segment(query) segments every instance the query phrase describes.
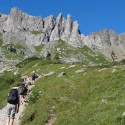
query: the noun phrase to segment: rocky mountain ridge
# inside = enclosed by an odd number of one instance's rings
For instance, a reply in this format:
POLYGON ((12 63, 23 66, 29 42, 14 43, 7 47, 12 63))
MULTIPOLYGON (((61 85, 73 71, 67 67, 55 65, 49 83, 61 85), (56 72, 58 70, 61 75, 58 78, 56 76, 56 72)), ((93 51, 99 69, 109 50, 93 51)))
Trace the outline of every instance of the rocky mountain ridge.
MULTIPOLYGON (((9 15, 8 16, 3 14, 0 15, 0 31, 1 33, 5 33, 7 36, 7 33, 12 33, 18 36, 18 38, 24 41, 26 41, 27 44, 29 40, 29 44, 34 45, 46 44, 48 42, 52 41, 57 40, 60 38, 67 42, 70 41, 77 40, 79 36, 79 38, 81 38, 81 34, 79 32, 78 25, 78 21, 72 22, 72 18, 71 15, 68 15, 66 20, 61 13, 58 16, 56 20, 53 15, 47 17, 43 19, 41 17, 37 17, 29 15, 16 8, 12 8, 12 9, 9 15), (32 33, 33 31, 40 32, 36 35, 32 33), (23 35, 23 39, 22 37, 23 35)), ((77 44, 76 44, 77 46, 79 45, 77 44)))
MULTIPOLYGON (((115 31, 109 30, 104 30, 93 33, 90 34, 86 36, 80 33, 79 26, 77 21, 73 22, 72 19, 71 15, 68 15, 66 20, 61 13, 58 16, 56 20, 53 15, 51 15, 45 18, 38 17, 32 16, 19 10, 19 9, 15 7, 10 10, 11 11, 9 15, 4 14, 0 14, 0 36, 1 44, 0 42, 1 48, 2 48, 0 53, 1 55, 1 60, 6 59, 3 57, 8 55, 3 53, 7 52, 4 50, 6 49, 17 53, 17 55, 22 55, 24 56, 19 58, 26 58, 30 56, 33 56, 39 49, 40 56, 44 56, 46 57, 48 53, 52 54, 52 49, 53 49, 55 45, 60 39, 66 42, 66 43, 74 48, 81 48, 86 45, 87 46, 93 51, 96 53, 100 53, 104 55, 106 59, 116 61, 124 60, 125 58, 125 33, 119 35, 114 32, 115 31)), ((56 49, 60 50, 60 47, 56 49)), ((12 57, 15 58, 17 57, 12 57)))

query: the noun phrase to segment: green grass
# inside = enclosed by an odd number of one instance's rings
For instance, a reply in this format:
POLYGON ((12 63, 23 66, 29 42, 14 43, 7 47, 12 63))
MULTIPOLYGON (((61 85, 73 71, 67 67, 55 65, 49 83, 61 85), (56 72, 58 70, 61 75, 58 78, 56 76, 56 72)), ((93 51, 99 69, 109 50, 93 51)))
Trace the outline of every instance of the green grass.
POLYGON ((18 43, 18 44, 15 45, 15 48, 18 49, 23 49, 24 47, 24 46, 18 43))
POLYGON ((3 42, 2 38, 1 40, 0 38, 0 48, 2 46, 3 42))
POLYGON ((105 59, 104 55, 103 55, 99 53, 94 53, 90 48, 86 46, 74 48, 74 47, 68 44, 64 41, 60 39, 60 41, 59 39, 52 50, 52 57, 50 58, 54 59, 56 55, 57 56, 58 54, 58 57, 65 58, 69 58, 67 59, 74 58, 80 60, 79 62, 81 62, 83 66, 84 65, 89 65, 87 66, 91 65, 95 66, 99 65, 97 66, 102 65, 108 65, 111 63, 105 59))
POLYGON ((24 59, 25 55, 21 55, 17 54, 17 51, 21 49, 26 49, 24 45, 23 46, 23 42, 22 44, 21 41, 17 38, 13 36, 10 41, 10 44, 7 44, 3 46, 1 46, 3 41, 0 39, 0 45, 3 53, 7 59, 12 59, 13 60, 17 59, 21 61, 24 59))
POLYGON ((4 46, 2 46, 1 50, 2 48, 2 51, 5 55, 7 59, 12 59, 13 60, 17 59, 22 61, 24 57, 24 55, 18 55, 17 53, 17 49, 22 49, 20 48, 24 46, 20 45, 20 44, 13 45, 15 44, 8 44, 4 46), (13 48, 9 50, 7 48, 10 46, 14 47, 13 48))
MULTIPOLYGON (((125 69, 124 65, 117 64, 116 68, 110 63, 104 59, 103 55, 99 54, 94 54, 88 47, 84 46, 83 48, 79 48, 75 49, 64 42, 65 41, 60 40, 55 46, 55 49, 53 49, 53 54, 60 56, 72 57, 73 55, 79 58, 83 59, 82 65, 78 63, 74 68, 69 68, 70 64, 54 64, 53 61, 42 58, 35 57, 29 58, 21 62, 17 66, 21 75, 26 75, 31 76, 31 72, 34 71, 38 74, 42 76, 52 71, 56 72, 54 74, 48 77, 42 77, 36 81, 36 85, 33 89, 29 99, 29 105, 27 105, 24 115, 22 119, 22 125, 44 125, 53 115, 57 118, 52 125, 125 125, 125 117, 122 115, 125 110, 125 69), (87 64, 90 62, 97 64, 103 63, 100 65, 92 66, 87 65, 87 64), (61 77, 57 77, 61 72, 65 72, 67 74, 61 77), (84 71, 80 73, 75 73, 75 71, 81 69, 84 71), (116 72, 112 73, 113 69, 116 69, 116 72), (60 52, 56 50, 60 47, 60 52), (84 67, 83 68, 83 64, 88 66, 84 67), (64 66, 66 68, 60 68, 64 66), (85 56, 85 58, 80 56, 85 56)), ((10 88, 18 83, 15 79, 12 85, 10 80, 14 76, 7 75, 9 78, 3 80, 0 85, 0 93, 2 96, 0 99, 1 107, 5 106, 6 96, 10 88)), ((39 45, 37 49, 41 48, 39 45)), ((6 78, 5 74, 3 78, 6 78)))
POLYGON ((34 69, 37 74, 43 75, 44 74, 53 71, 56 73, 48 77, 38 79, 35 87, 32 91, 29 104, 26 108, 25 114, 22 119, 22 125, 44 125, 51 116, 52 114, 55 115, 56 119, 53 124, 54 125, 125 125, 125 119, 122 115, 125 109, 125 81, 124 83, 125 75, 124 77, 125 72, 125 68, 121 65, 117 65, 116 72, 112 74, 113 67, 109 67, 104 69, 97 67, 92 67, 84 68, 79 65, 73 68, 69 68, 69 64, 53 64, 49 62, 47 63, 42 60, 35 60, 28 63, 21 68, 20 71, 23 75, 29 75, 34 69), (80 69, 84 69, 84 72, 76 74, 75 71, 80 69), (61 77, 56 77, 62 72, 66 72, 66 75, 61 77), (103 103, 102 100, 106 100, 107 103, 103 103), (62 70, 61 67, 66 67, 62 70))
POLYGON ((3 43, 2 34, 1 32, 0 34, 0 47, 1 47, 3 43))
POLYGON ((39 46, 34 46, 34 47, 36 51, 36 52, 35 54, 38 58, 40 54, 44 46, 45 45, 37 45, 39 46))
POLYGON ((31 31, 31 33, 35 35, 42 34, 44 32, 40 31, 31 31))
MULTIPOLYGON (((21 68, 25 65, 29 63, 40 59, 37 57, 30 57, 32 58, 28 58, 24 60, 15 66, 18 66, 16 67, 21 68)), ((35 61, 35 63, 36 63, 36 62, 35 61)))
POLYGON ((66 57, 70 57, 70 53, 71 55, 72 51, 75 52, 73 51, 74 47, 71 46, 64 41, 60 39, 59 41, 58 39, 58 41, 55 45, 54 49, 52 51, 54 57, 56 53, 57 54, 58 52, 59 56, 66 57), (57 48, 60 48, 60 52, 57 51, 57 48))
POLYGON ((78 57, 81 58, 82 58, 82 63, 85 65, 90 65, 90 61, 92 64, 99 65, 101 62, 102 64, 103 65, 108 65, 111 63, 105 59, 104 55, 103 55, 99 53, 97 54, 92 51, 89 47, 85 46, 81 47, 83 48, 77 48, 74 52, 73 54, 77 53, 75 54, 80 56, 78 57))
MULTIPOLYGON (((42 59, 35 57, 24 60, 22 63, 18 64, 19 69, 20 68, 19 72, 23 75, 30 75, 33 70, 38 74, 43 76, 43 75, 52 71, 56 73, 48 77, 39 78, 36 82, 36 86, 33 88, 32 93, 29 99, 29 104, 26 108, 24 115, 22 119, 22 125, 44 125, 53 114, 57 118, 52 125, 125 125, 125 117, 122 115, 125 109, 125 81, 124 83, 125 75, 124 77, 125 71, 125 67, 122 65, 117 65, 116 72, 112 72, 114 68, 110 65, 104 68, 98 67, 89 67, 85 68, 79 65, 73 68, 69 68, 70 64, 54 64, 49 60, 42 59), (62 72, 66 72, 66 75, 61 77, 56 77, 62 72), (80 73, 75 73, 75 70, 83 69, 84 71, 80 73), (102 102, 106 99, 106 103, 102 102), (64 66, 66 68, 60 68, 64 66)), ((0 101, 0 107, 3 107, 6 103, 6 98, 7 94, 11 87, 17 85, 19 82, 19 77, 14 76, 10 73, 5 72, 3 77, 0 77, 1 82, 0 87, 0 92, 1 96, 0 101)))
POLYGON ((11 38, 10 45, 17 49, 22 49, 26 47, 23 45, 23 44, 17 37, 14 36, 11 38))
POLYGON ((40 46, 35 46, 35 50, 39 52, 41 52, 41 51, 44 46, 45 45, 38 45, 40 46))

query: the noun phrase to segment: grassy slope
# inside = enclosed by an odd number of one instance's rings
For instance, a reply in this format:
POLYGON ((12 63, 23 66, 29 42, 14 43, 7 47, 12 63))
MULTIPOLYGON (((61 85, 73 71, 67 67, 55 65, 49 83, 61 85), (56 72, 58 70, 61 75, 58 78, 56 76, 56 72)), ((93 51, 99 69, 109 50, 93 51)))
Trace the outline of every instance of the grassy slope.
POLYGON ((23 60, 25 55, 21 55, 17 54, 17 50, 22 49, 24 49, 25 48, 26 50, 25 45, 23 45, 19 39, 14 36, 11 38, 10 44, 2 45, 3 43, 2 34, 0 34, 0 46, 3 54, 4 54, 7 59, 12 59, 13 60, 17 59, 21 61, 23 60), (10 48, 10 46, 14 48, 15 49, 11 49, 11 53, 8 49, 9 46, 10 48))
POLYGON ((109 62, 105 59, 103 55, 99 53, 97 54, 92 51, 89 47, 85 46, 84 46, 81 48, 75 48, 72 46, 68 44, 64 41, 60 39, 55 45, 53 49, 52 50, 52 54, 53 52, 52 56, 55 56, 56 54, 60 57, 65 59, 65 58, 69 59, 71 58, 75 58, 79 60, 80 63, 80 61, 85 65, 100 65, 102 63, 105 65, 107 65, 109 62))
POLYGON ((9 45, 2 46, 2 51, 5 55, 7 59, 11 59, 15 60, 16 59, 23 60, 24 56, 25 55, 18 55, 17 52, 8 52, 10 51, 6 49, 10 46, 16 47, 14 48, 19 49, 23 48, 24 47, 19 44, 15 45, 11 44, 7 44, 9 45))
POLYGON ((24 74, 30 74, 31 71, 35 70, 39 74, 49 73, 51 71, 55 71, 55 74, 51 76, 39 79, 37 82, 32 95, 30 98, 30 102, 26 109, 25 115, 22 120, 23 125, 44 125, 46 121, 50 118, 52 114, 56 116, 56 120, 53 125, 125 125, 125 118, 121 115, 124 111, 125 107, 125 90, 124 83, 125 75, 124 77, 125 69, 123 66, 118 66, 116 69, 118 70, 114 73, 112 73, 113 68, 106 69, 99 72, 100 68, 86 68, 83 73, 76 74, 75 71, 83 67, 77 66, 74 68, 67 68, 70 66, 67 64, 44 64, 40 61, 37 61, 37 66, 35 62, 25 65, 20 71, 24 74), (57 75, 62 71, 66 72, 67 75, 57 79, 57 75), (101 101, 106 99, 106 104, 101 101), (66 67, 65 69, 61 69, 61 67, 66 67), (30 66, 30 70, 28 67, 30 66))
MULTIPOLYGON (((124 111, 125 107, 125 96, 124 91, 125 93, 124 81, 125 77, 124 76, 125 70, 124 66, 118 66, 117 71, 118 72, 112 73, 113 68, 112 67, 99 72, 100 69, 98 67, 92 68, 93 67, 84 68, 79 65, 73 68, 67 68, 70 66, 67 64, 50 64, 50 60, 46 61, 41 59, 33 58, 26 60, 18 65, 21 68, 19 72, 23 75, 31 75, 30 73, 34 70, 41 75, 48 73, 55 70, 55 74, 51 76, 39 79, 37 82, 32 95, 30 98, 30 102, 26 109, 26 111, 22 120, 23 125, 44 125, 46 121, 50 118, 52 114, 55 115, 56 119, 53 125, 125 125, 125 118, 121 115, 124 111), (57 78, 57 75, 62 72, 66 72, 66 76, 60 77, 62 78, 57 78), (74 72, 79 69, 84 69, 84 72, 77 74, 74 72), (106 99, 106 104, 101 101, 106 99), (61 67, 66 67, 65 69, 61 69, 61 67)), ((93 53, 86 47, 80 48, 74 51, 64 43, 60 41, 60 45, 55 48, 62 46, 61 51, 58 55, 70 57, 76 53, 76 55, 80 54, 84 54, 86 58, 82 57, 84 59, 83 64, 87 64, 92 61, 96 64, 101 62, 108 63, 104 60, 103 56, 99 55, 96 59, 93 53), (63 49, 65 52, 67 53, 63 53, 63 49)), ((0 85, 0 94, 2 95, 0 99, 0 103, 1 103, 0 107, 3 107, 6 103, 6 95, 11 87, 17 84, 15 82, 11 85, 6 85, 7 82, 3 82, 0 85), (2 86, 6 86, 5 88, 2 86)))

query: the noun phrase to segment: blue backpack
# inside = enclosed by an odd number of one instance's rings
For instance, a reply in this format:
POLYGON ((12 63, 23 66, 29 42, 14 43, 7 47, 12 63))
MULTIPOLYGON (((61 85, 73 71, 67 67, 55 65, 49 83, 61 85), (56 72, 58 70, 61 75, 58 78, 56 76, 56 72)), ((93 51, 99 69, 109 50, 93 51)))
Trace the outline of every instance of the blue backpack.
POLYGON ((17 104, 18 102, 18 98, 19 100, 18 95, 18 91, 15 89, 11 89, 8 95, 7 101, 9 102, 7 103, 13 104, 17 104))

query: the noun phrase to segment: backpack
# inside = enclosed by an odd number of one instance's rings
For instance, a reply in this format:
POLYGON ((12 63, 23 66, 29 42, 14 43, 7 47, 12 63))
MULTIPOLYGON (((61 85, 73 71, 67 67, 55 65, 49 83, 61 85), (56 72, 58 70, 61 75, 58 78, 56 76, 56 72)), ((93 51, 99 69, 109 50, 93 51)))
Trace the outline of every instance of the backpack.
POLYGON ((24 86, 23 85, 20 89, 20 94, 25 94, 27 92, 27 88, 24 86))
POLYGON ((8 103, 13 104, 17 104, 18 100, 18 91, 15 89, 11 89, 8 95, 8 101, 7 99, 8 103))
POLYGON ((34 80, 39 77, 35 74, 32 75, 32 80, 34 80))
POLYGON ((32 80, 35 80, 36 76, 34 73, 32 76, 32 80))

